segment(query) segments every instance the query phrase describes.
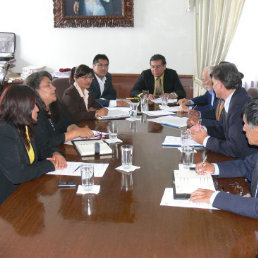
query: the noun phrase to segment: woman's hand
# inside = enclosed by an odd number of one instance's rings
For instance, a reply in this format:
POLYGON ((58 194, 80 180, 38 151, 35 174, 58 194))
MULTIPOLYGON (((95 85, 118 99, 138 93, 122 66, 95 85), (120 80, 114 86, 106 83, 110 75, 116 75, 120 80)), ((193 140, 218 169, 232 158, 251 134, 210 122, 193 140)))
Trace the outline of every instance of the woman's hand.
POLYGON ((63 169, 67 167, 67 163, 64 157, 58 152, 54 152, 53 156, 51 157, 53 158, 47 158, 47 160, 50 160, 53 164, 55 168, 55 170, 59 169, 63 169))
POLYGON ((80 128, 76 129, 78 133, 78 137, 87 138, 91 138, 95 135, 94 134, 91 129, 90 129, 86 127, 84 128, 80 128))
POLYGON ((108 113, 108 109, 104 108, 100 108, 102 109, 97 110, 95 116, 97 117, 102 116, 106 116, 108 113))

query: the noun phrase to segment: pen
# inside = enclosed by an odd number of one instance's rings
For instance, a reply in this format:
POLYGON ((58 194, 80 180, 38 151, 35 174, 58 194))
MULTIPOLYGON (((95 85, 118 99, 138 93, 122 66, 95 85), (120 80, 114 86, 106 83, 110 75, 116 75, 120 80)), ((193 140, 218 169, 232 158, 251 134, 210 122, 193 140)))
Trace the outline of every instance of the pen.
POLYGON ((97 103, 103 108, 104 108, 103 104, 99 101, 96 100, 97 103))
POLYGON ((207 154, 206 153, 205 157, 202 162, 201 166, 200 165, 199 170, 203 168, 202 167, 203 167, 205 162, 206 162, 207 158, 207 154))
POLYGON ((132 99, 138 100, 141 98, 139 97, 132 97, 128 98, 125 99, 129 100, 134 100, 132 99))
POLYGON ((74 174, 81 166, 81 165, 77 167, 73 172, 74 174))

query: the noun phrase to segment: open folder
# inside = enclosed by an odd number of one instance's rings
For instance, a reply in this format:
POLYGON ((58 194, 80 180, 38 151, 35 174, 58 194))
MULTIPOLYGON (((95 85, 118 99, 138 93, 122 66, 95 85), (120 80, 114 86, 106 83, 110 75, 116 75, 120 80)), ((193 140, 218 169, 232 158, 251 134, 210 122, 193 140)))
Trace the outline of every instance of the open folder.
POLYGON ((172 183, 173 187, 174 199, 189 199, 192 192, 193 192, 199 188, 202 189, 208 189, 214 191, 215 191, 215 189, 212 176, 210 174, 204 175, 198 175, 195 171, 189 170, 174 170, 174 173, 172 173, 172 183))
POLYGON ((112 150, 107 143, 100 139, 96 140, 90 140, 92 139, 86 140, 86 139, 84 140, 73 140, 72 143, 74 146, 76 150, 81 157, 93 156, 98 155, 107 155, 112 154, 112 150))

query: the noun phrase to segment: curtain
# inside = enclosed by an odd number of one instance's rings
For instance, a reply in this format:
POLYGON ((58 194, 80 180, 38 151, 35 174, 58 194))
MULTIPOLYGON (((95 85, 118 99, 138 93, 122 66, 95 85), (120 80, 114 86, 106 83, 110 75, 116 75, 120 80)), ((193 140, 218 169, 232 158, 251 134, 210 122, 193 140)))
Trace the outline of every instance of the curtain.
POLYGON ((238 27, 231 45, 226 58, 227 60, 236 64, 240 72, 244 74, 243 82, 243 86, 247 89, 251 87, 258 88, 258 71, 257 66, 258 54, 257 50, 258 42, 258 34, 252 29, 255 23, 257 25, 257 20, 258 0, 246 0, 238 27))
POLYGON ((206 66, 218 64, 221 61, 225 60, 228 50, 236 30, 245 1, 246 0, 195 0, 195 55, 194 78, 194 91, 193 95, 196 96, 202 95, 206 90, 201 85, 201 77, 202 71, 206 66))

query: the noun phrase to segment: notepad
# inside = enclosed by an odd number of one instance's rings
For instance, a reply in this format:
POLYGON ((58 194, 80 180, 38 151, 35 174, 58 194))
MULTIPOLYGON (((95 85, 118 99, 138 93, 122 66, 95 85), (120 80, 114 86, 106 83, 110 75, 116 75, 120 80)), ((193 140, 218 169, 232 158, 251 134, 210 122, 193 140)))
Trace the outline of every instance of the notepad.
MULTIPOLYGON (((181 139, 180 137, 172 136, 166 136, 162 144, 163 146, 174 147, 181 147, 181 139)), ((189 145, 195 147, 203 148, 204 147, 203 145, 198 143, 192 139, 189 139, 189 145)))
POLYGON ((101 116, 96 118, 100 120, 109 119, 113 119, 126 118, 130 116, 129 114, 129 110, 131 109, 128 108, 108 108, 108 114, 105 116, 101 116))
POLYGON ((107 143, 106 143, 102 140, 92 140, 88 139, 90 140, 76 140, 72 141, 73 144, 75 148, 81 157, 99 155, 105 155, 112 154, 112 150, 107 143))
POLYGON ((172 175, 172 181, 174 194, 174 198, 177 199, 186 199, 190 198, 191 193, 198 189, 199 188, 204 189, 208 189, 214 191, 215 191, 213 180, 211 175, 198 175, 195 171, 189 170, 174 170, 174 172, 172 175))
POLYGON ((187 119, 189 118, 185 117, 169 116, 164 116, 153 119, 149 119, 148 121, 157 122, 155 123, 160 123, 160 124, 169 126, 179 128, 187 126, 187 119))

